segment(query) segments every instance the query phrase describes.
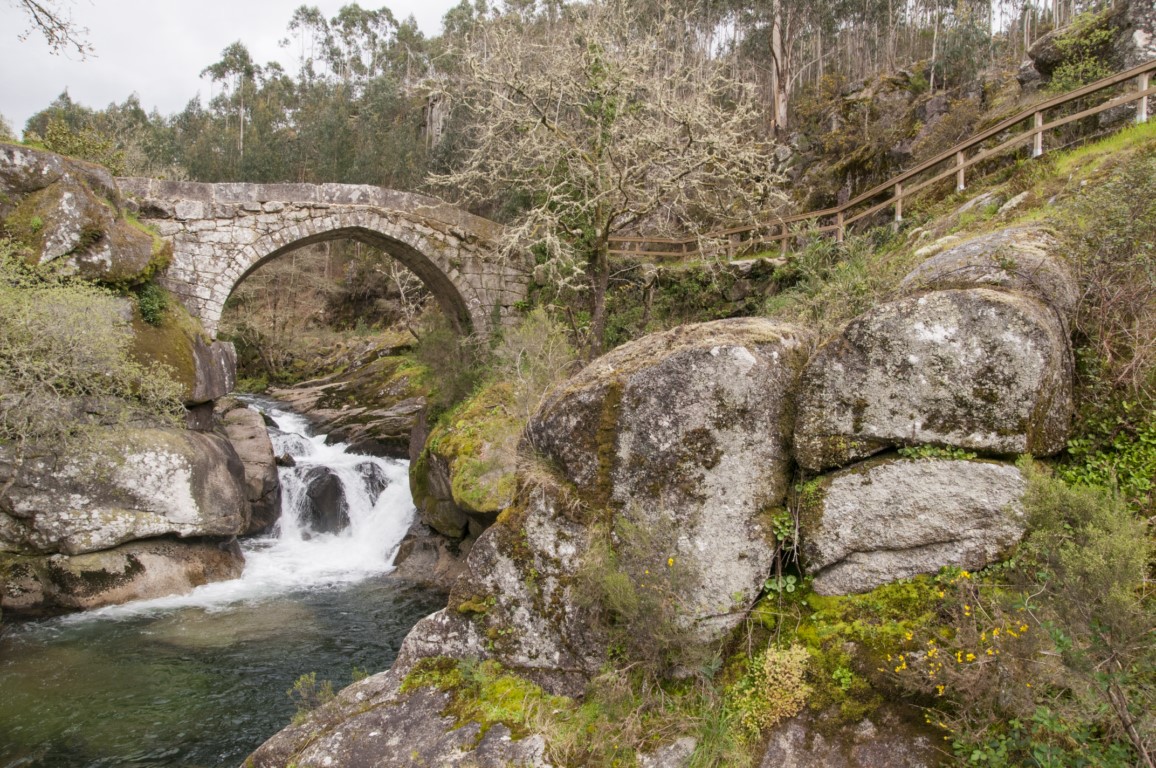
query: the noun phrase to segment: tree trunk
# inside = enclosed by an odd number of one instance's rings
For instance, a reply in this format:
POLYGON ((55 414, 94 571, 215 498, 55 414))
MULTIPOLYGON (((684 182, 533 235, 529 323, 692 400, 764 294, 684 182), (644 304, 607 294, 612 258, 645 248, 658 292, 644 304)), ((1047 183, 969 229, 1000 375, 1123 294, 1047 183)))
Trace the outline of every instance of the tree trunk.
POLYGON ((787 58, 789 52, 784 46, 784 36, 782 0, 773 0, 772 9, 771 51, 772 55, 772 116, 776 132, 780 137, 787 131, 787 107, 791 75, 787 58))
POLYGON ((588 264, 589 276, 592 292, 592 310, 590 335, 587 351, 587 359, 592 360, 603 353, 606 322, 606 295, 608 287, 609 269, 606 239, 604 237, 598 244, 588 264))

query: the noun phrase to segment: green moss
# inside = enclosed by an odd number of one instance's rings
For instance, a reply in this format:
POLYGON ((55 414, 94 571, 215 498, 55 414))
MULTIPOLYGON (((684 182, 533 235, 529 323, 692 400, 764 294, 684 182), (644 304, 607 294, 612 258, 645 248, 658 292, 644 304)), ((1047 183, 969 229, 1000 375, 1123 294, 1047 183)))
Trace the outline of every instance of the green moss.
MULTIPOLYGON (((513 412, 514 391, 507 382, 490 382, 443 415, 427 440, 426 450, 419 462, 426 461, 426 453, 434 452, 449 465, 453 502, 464 511, 483 514, 497 513, 511 504, 516 490, 514 466, 517 441, 523 425, 513 412)), ((428 474, 428 465, 424 464, 414 471, 422 476, 428 474)), ((428 483, 423 478, 417 484, 428 496, 428 483)))
POLYGON ((182 387, 186 398, 190 397, 196 385, 196 366, 194 354, 194 345, 197 340, 208 343, 209 337, 198 321, 190 315, 179 302, 169 301, 155 323, 146 322, 138 305, 135 309, 132 322, 133 334, 133 358, 143 365, 159 362, 169 366, 173 373, 173 377, 182 387))
POLYGON ((495 661, 456 660, 444 657, 433 657, 420 660, 402 682, 401 691, 405 693, 426 687, 450 693, 450 701, 443 714, 454 717, 457 727, 473 722, 480 724, 483 732, 496 723, 501 723, 509 728, 514 738, 522 738, 529 734, 536 714, 574 708, 573 700, 548 694, 535 684, 506 670, 495 661))

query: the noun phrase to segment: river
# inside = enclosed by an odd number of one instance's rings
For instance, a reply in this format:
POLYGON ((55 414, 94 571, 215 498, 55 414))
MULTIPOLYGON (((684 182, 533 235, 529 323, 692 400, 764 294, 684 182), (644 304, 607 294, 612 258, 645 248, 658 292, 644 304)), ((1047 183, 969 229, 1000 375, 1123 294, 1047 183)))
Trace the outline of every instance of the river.
POLYGON ((293 454, 297 466, 281 469, 283 515, 274 535, 242 541, 247 563, 240 579, 207 585, 188 595, 136 602, 61 618, 8 625, 0 641, 0 767, 87 768, 122 766, 209 768, 239 765, 246 755, 291 720, 297 706, 288 693, 300 676, 313 673, 318 684, 329 680, 336 691, 362 673, 382 671, 391 664, 406 633, 418 619, 444 606, 445 596, 389 578, 394 553, 413 516, 404 462, 346 453, 343 445, 326 446, 322 436, 311 435, 304 420, 267 400, 252 401, 277 423, 272 431, 276 452, 293 454), (305 518, 305 482, 320 471, 339 477, 347 503, 348 528, 336 533, 316 533, 305 518))

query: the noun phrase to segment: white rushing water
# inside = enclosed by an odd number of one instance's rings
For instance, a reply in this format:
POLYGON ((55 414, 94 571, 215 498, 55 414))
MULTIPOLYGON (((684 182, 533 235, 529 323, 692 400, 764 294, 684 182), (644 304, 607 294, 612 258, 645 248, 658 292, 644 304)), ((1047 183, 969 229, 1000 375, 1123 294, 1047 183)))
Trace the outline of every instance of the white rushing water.
POLYGON ((324 435, 313 435, 305 418, 279 408, 270 400, 253 401, 277 426, 271 433, 275 455, 292 455, 297 466, 278 468, 282 489, 282 516, 271 535, 241 541, 246 561, 241 578, 199 586, 189 594, 134 602, 77 614, 72 620, 124 617, 181 608, 223 609, 238 602, 253 601, 296 592, 353 583, 390 570, 398 547, 415 513, 408 485, 408 462, 348 453, 345 443, 326 445, 324 435), (347 506, 348 526, 335 534, 313 532, 303 514, 308 503, 306 482, 308 475, 327 472, 339 479, 347 506))

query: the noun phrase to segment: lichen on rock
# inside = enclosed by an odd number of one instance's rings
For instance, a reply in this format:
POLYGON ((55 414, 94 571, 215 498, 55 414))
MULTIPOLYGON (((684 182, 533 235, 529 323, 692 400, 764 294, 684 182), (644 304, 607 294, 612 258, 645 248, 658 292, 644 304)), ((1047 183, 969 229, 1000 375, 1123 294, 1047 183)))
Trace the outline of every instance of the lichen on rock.
POLYGON ((1066 330, 1056 313, 1030 297, 983 288, 929 292, 880 305, 852 322, 813 357, 804 373, 795 428, 795 454, 800 466, 813 471, 842 466, 890 447, 926 444, 964 448, 991 454, 1050 455, 1065 447, 1072 414, 1072 356, 1066 330))
POLYGON ((0 551, 27 553, 60 553, 74 555, 106 549, 131 540, 170 534, 181 536, 232 536, 243 532, 247 517, 243 466, 229 443, 216 435, 180 430, 152 429, 107 429, 74 452, 60 457, 44 456, 28 459, 0 504, 0 551))
POLYGON ((1022 537, 1026 524, 1020 502, 1027 484, 1016 465, 993 461, 944 458, 888 458, 873 459, 816 479, 807 486, 800 499, 800 554, 803 565, 814 578, 813 587, 820 594, 847 594, 867 591, 883 584, 923 573, 934 573, 946 565, 976 570, 995 560, 1022 537))

